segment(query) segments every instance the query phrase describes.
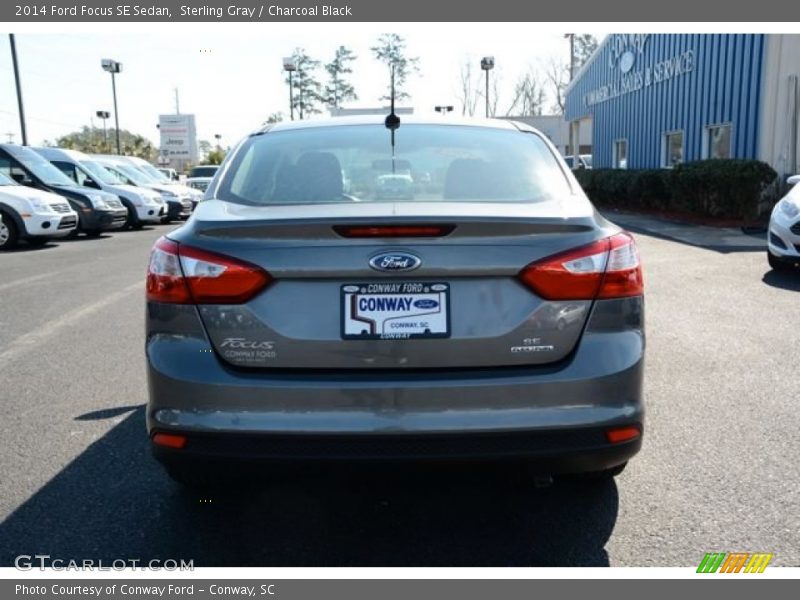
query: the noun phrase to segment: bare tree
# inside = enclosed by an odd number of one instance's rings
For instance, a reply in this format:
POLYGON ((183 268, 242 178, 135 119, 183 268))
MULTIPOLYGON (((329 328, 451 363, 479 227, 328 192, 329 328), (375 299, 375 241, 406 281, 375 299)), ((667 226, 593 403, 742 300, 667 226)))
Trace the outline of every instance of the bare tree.
POLYGON ((505 116, 510 116, 514 113, 518 116, 534 116, 541 115, 543 110, 546 97, 545 86, 539 73, 530 67, 529 70, 520 76, 514 86, 512 101, 509 106, 505 116))
POLYGON ((592 34, 575 34, 574 41, 575 65, 576 72, 586 63, 598 47, 598 41, 592 34))
POLYGON ((474 116, 481 94, 479 82, 475 74, 471 60, 466 59, 460 69, 460 76, 458 94, 458 98, 461 105, 461 112, 462 116, 474 116))
POLYGON ((563 114, 565 105, 565 91, 568 84, 570 76, 568 63, 551 58, 545 68, 545 74, 554 100, 553 111, 559 114, 563 114))

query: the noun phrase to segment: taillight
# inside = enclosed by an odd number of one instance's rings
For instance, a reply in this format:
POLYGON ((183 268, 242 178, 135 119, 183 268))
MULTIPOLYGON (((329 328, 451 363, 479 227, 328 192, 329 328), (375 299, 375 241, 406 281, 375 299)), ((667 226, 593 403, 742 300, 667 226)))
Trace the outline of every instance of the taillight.
POLYGON ((155 244, 151 254, 147 277, 147 300, 155 302, 185 304, 236 304, 246 302, 264 289, 272 280, 268 273, 259 267, 233 258, 188 246, 180 245, 166 238, 161 238, 155 244))
POLYGON ((597 298, 615 298, 641 295, 643 291, 643 278, 638 252, 633 238, 627 233, 620 233, 608 238, 602 239, 585 246, 554 255, 528 265, 519 275, 520 280, 540 297, 549 300, 589 300, 597 298))

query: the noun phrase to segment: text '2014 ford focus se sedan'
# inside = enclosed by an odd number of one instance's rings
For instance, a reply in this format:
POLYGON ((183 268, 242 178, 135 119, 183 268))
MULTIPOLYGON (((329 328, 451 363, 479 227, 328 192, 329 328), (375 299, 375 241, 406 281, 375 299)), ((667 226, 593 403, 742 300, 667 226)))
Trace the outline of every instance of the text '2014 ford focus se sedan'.
POLYGON ((274 124, 246 138, 230 154, 190 221, 154 244, 147 279, 147 357, 150 397, 146 419, 153 450, 175 480, 191 484, 241 461, 360 459, 496 459, 521 462, 544 474, 574 472, 613 475, 640 449, 643 430, 642 379, 644 347, 642 271, 633 238, 598 214, 544 136, 524 125, 491 121, 463 122, 404 118, 401 124, 377 117, 372 119, 274 124), (385 199, 377 181, 400 171, 417 187, 408 200, 385 199))

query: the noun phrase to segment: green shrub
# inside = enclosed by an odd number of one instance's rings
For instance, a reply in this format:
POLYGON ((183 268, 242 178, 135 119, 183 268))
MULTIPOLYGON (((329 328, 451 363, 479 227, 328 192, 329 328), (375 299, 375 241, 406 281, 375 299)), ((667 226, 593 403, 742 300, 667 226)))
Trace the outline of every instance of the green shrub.
POLYGON ((672 173, 671 182, 674 197, 688 210, 705 215, 748 219, 757 217, 759 201, 763 192, 778 175, 769 165, 759 161, 718 159, 687 163, 676 166, 672 173))
POLYGON ((763 193, 777 177, 777 173, 768 165, 759 161, 726 159, 700 161, 678 165, 673 169, 624 170, 620 169, 591 169, 574 171, 575 175, 587 195, 597 206, 633 210, 660 210, 685 212, 697 215, 748 220, 758 216, 759 203, 763 193))

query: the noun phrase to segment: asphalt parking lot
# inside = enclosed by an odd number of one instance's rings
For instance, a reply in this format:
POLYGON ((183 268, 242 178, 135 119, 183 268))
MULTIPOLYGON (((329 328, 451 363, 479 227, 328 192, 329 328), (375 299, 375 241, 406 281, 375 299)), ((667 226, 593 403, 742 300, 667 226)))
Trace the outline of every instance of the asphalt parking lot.
POLYGON ((87 239, 56 242, 39 249, 25 247, 0 255, 0 400, 3 442, 0 457, 0 566, 10 566, 18 554, 45 554, 64 559, 194 559, 196 566, 605 566, 696 566, 706 551, 773 551, 773 565, 800 566, 797 533, 800 529, 800 437, 797 432, 798 360, 800 353, 800 273, 778 274, 769 270, 762 250, 723 251, 637 233, 646 274, 648 345, 646 384, 647 426, 643 451, 614 483, 558 482, 539 490, 505 469, 472 466, 308 469, 281 473, 264 484, 202 496, 182 491, 165 476, 149 455, 144 427, 143 280, 150 245, 169 225, 87 239))

